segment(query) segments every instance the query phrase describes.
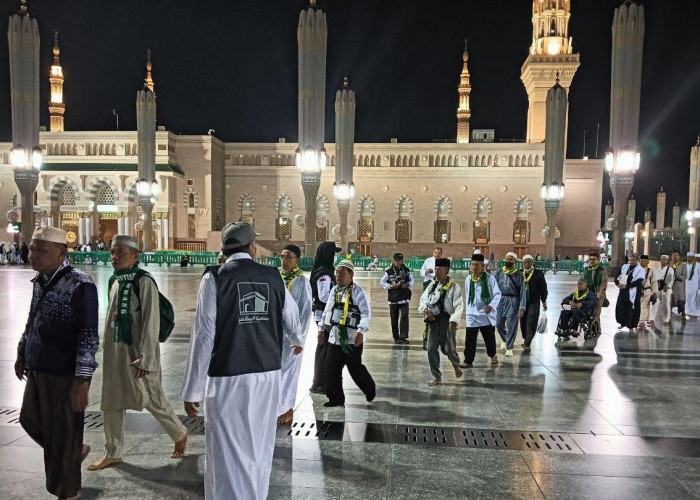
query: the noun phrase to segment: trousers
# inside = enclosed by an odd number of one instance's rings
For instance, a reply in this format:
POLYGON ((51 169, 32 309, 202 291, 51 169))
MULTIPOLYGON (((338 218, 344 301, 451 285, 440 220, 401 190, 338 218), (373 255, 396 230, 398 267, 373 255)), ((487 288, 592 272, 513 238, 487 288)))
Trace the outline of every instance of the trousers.
POLYGON ((585 309, 573 309, 569 310, 562 310, 560 317, 560 325, 561 329, 566 330, 577 330, 581 320, 585 313, 585 309))
POLYGON ((20 414, 20 424, 30 437, 43 448, 47 491, 58 497, 67 497, 76 496, 81 487, 81 460, 83 440, 84 412, 74 412, 69 398, 74 377, 59 376, 41 372, 29 371, 20 414))
MULTIPOLYGON (((151 397, 144 408, 151 413, 174 442, 178 442, 184 438, 187 432, 184 426, 177 416, 172 406, 167 399, 164 394, 161 387, 157 388, 152 388, 151 392, 159 390, 160 394, 151 397)), ((123 449, 123 439, 126 410, 118 409, 120 410, 107 410, 103 411, 105 442, 105 456, 108 458, 121 458, 123 449)))
MULTIPOLYGON (((502 340, 507 345, 507 349, 512 350, 517 336, 518 322, 519 322, 517 306, 515 307, 512 313, 508 314, 499 312, 497 315, 497 322, 496 327, 502 340)), ((500 303, 499 308, 500 310, 500 303)))
POLYGON ((340 345, 331 344, 327 344, 326 366, 325 370, 326 382, 326 394, 330 402, 344 404, 345 400, 342 381, 342 371, 346 365, 353 380, 366 396, 373 398, 376 392, 376 385, 371 375, 362 361, 363 344, 357 346, 353 345, 347 353, 342 350, 340 345))
POLYGON ((401 304, 389 304, 391 328, 393 337, 395 340, 408 338, 409 330, 409 303, 408 302, 401 304))
POLYGON ((659 302, 657 294, 657 301, 652 305, 651 300, 652 295, 651 290, 644 290, 644 293, 641 302, 640 322, 647 321, 654 321, 656 316, 657 308, 659 302))
POLYGON ((478 332, 479 334, 480 331, 486 347, 488 357, 493 358, 496 354, 496 350, 495 327, 492 325, 485 325, 487 326, 467 327, 466 330, 464 356, 464 362, 468 364, 472 364, 475 358, 478 332))
POLYGON ((669 289, 669 291, 661 291, 659 295, 659 299, 657 303, 659 307, 660 312, 663 322, 667 323, 671 321, 672 307, 672 293, 669 289))
POLYGON ((329 335, 330 331, 328 329, 324 329, 324 342, 317 344, 315 354, 313 379, 312 386, 323 388, 326 386, 326 375, 325 377, 326 365, 327 351, 329 335))
POLYGON ((445 315, 440 317, 435 321, 428 324, 428 360, 432 376, 436 380, 441 381, 440 360, 440 351, 447 356, 452 365, 455 370, 459 367, 460 360, 456 348, 456 333, 449 330, 449 316, 445 315))
POLYGON ((534 302, 527 305, 526 310, 523 316, 520 320, 521 333, 524 339, 525 346, 530 347, 533 339, 534 339, 540 314, 540 302, 534 302))

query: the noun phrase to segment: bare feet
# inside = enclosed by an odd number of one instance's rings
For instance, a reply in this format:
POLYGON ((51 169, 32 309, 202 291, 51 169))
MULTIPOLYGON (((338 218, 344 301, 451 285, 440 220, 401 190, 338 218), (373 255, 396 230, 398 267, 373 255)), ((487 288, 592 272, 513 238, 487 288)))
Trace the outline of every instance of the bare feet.
POLYGON ((175 443, 175 446, 173 454, 172 453, 171 458, 176 459, 181 458, 185 453, 187 445, 188 436, 188 432, 186 432, 185 436, 179 441, 175 443))
POLYGON ((288 411, 278 417, 277 422, 278 425, 290 425, 293 419, 293 409, 289 409, 288 411))
POLYGON ((441 384, 441 381, 437 380, 438 379, 434 379, 428 382, 429 387, 430 386, 435 386, 441 384))
POLYGON ((461 369, 457 368, 455 368, 455 377, 458 379, 462 377, 463 375, 463 373, 461 369))
POLYGON ((91 464, 87 468, 87 470, 92 471, 96 471, 101 470, 110 466, 118 464, 122 462, 121 458, 112 459, 112 458, 103 457, 103 458, 91 464))

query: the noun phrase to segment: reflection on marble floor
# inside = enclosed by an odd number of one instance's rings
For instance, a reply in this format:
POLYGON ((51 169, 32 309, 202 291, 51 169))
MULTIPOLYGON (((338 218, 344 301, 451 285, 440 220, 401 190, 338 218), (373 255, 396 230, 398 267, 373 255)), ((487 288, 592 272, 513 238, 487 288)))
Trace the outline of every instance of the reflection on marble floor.
MULTIPOLYGON (((700 438, 700 320, 678 321, 634 336, 616 331, 613 306, 603 310, 601 337, 591 342, 578 339, 556 344, 552 332, 536 336, 531 355, 516 349, 514 358, 501 358, 499 366, 491 368, 481 341, 474 367, 459 381, 452 379, 445 363, 444 385, 429 389, 430 374, 425 353, 419 349, 423 325, 417 313, 411 315, 410 348, 393 347, 385 292, 377 285, 382 273, 360 273, 357 282, 369 292, 373 313, 364 359, 377 384, 377 399, 370 405, 346 376, 347 407, 323 409, 324 397, 309 394, 315 337, 308 336, 296 405, 296 418, 389 424, 415 424, 527 430, 618 436, 666 436, 700 438)), ((360 498, 571 497, 611 497, 692 498, 700 489, 700 459, 675 456, 662 457, 631 453, 615 454, 614 445, 603 454, 572 455, 458 448, 410 447, 401 444, 302 440, 278 437, 269 498, 360 498)), ((204 436, 192 436, 188 456, 179 462, 169 459, 170 442, 166 434, 127 434, 123 466, 96 473, 84 472, 82 498, 198 498, 203 496, 204 436)), ((0 407, 20 407, 23 387, 13 374, 17 340, 25 322, 29 306, 31 269, 3 266, 0 270, 0 407)), ((175 337, 161 346, 165 392, 182 414, 181 402, 177 402, 201 269, 149 268, 177 310, 175 337)), ((0 498, 46 498, 41 451, 18 426, 0 425, 0 498)), ((548 317, 551 331, 557 323, 560 300, 575 288, 576 276, 548 276, 550 295, 548 317)), ((100 267, 89 268, 100 291, 102 316, 109 270, 100 267)), ((99 368, 91 386, 89 409, 98 411, 102 374, 99 368)), ((89 431, 85 437, 93 450, 88 462, 102 454, 102 433, 89 431)), ((617 292, 610 286, 608 295, 614 307, 617 292)), ((463 327, 457 342, 461 354, 464 338, 463 327)), ((416 286, 412 309, 420 292, 416 286)))

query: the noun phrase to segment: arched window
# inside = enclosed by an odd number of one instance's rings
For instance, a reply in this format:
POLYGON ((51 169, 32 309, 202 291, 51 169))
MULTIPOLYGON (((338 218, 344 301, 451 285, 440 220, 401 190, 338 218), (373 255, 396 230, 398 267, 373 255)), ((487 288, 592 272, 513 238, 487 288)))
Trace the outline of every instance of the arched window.
POLYGON ((515 215, 515 220, 513 224, 513 243, 516 245, 526 245, 530 239, 530 222, 528 221, 529 215, 532 211, 532 203, 529 197, 525 196, 521 196, 516 200, 514 209, 515 215))
POLYGON ((97 205, 115 205, 115 194, 113 188, 104 182, 97 187, 95 199, 97 205))
POLYGON ((361 243, 368 244, 373 240, 374 232, 373 216, 375 212, 375 201, 370 195, 365 195, 358 201, 358 211, 360 215, 358 222, 358 239, 361 243))
POLYGON ((192 192, 191 191, 188 195, 188 208, 190 208, 194 209, 195 207, 195 194, 192 192))
POLYGON ((438 198, 435 205, 436 219, 434 222, 434 241, 437 243, 446 243, 450 241, 451 237, 451 223, 448 216, 452 213, 452 202, 449 196, 444 195, 438 198))
POLYGON ((253 197, 248 193, 244 193, 239 200, 239 208, 240 214, 239 221, 248 223, 252 226, 254 226, 254 217, 255 201, 253 197))
POLYGON ((285 194, 281 194, 276 198, 277 216, 275 226, 276 240, 288 241, 291 239, 292 233, 292 223, 291 214, 293 207, 291 198, 285 194))
POLYGON ((328 240, 329 236, 329 224, 328 217, 330 210, 330 203, 326 195, 323 194, 317 197, 317 203, 316 210, 317 214, 316 229, 316 241, 319 242, 328 240))
POLYGON ((474 244, 488 244, 490 240, 490 225, 489 216, 492 211, 492 204, 490 198, 486 196, 482 196, 477 200, 475 208, 476 218, 473 225, 474 244))
POLYGON ((395 240, 399 243, 409 243, 412 236, 412 225, 411 216, 413 215, 414 207, 412 199, 406 195, 402 195, 396 203, 397 218, 395 222, 395 240))
POLYGON ((65 183, 61 191, 60 198, 60 205, 75 205, 76 201, 74 188, 69 184, 65 183))

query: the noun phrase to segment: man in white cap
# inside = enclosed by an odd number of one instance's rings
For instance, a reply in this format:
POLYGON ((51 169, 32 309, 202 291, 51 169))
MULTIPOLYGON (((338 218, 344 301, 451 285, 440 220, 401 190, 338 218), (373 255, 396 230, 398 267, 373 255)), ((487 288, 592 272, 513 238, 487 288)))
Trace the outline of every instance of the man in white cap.
POLYGON ((101 406, 103 412, 105 441, 104 457, 88 466, 88 470, 97 471, 122 462, 125 413, 127 409, 141 411, 145 408, 152 414, 175 443, 172 458, 181 458, 186 448, 188 434, 167 398, 162 387, 159 344, 160 322, 160 311, 159 292, 153 277, 139 266, 139 246, 137 238, 126 235, 114 235, 111 246, 111 261, 114 271, 108 282, 108 303, 105 321, 103 353, 103 376, 101 406))
POLYGON ((365 395, 367 401, 371 402, 376 396, 376 384, 362 361, 363 343, 368 332, 371 313, 369 302, 363 289, 353 282, 354 266, 350 260, 341 260, 335 268, 336 285, 332 288, 322 317, 324 325, 330 328, 326 361, 326 394, 329 400, 323 405, 327 407, 341 406, 345 405, 345 396, 342 385, 342 370, 346 365, 352 378, 365 395))
POLYGON ((200 402, 204 399, 206 428, 205 497, 211 499, 231 499, 262 500, 267 497, 275 442, 277 414, 279 402, 283 337, 289 335, 289 348, 301 347, 299 310, 292 296, 286 288, 278 270, 255 262, 256 250, 254 230, 248 223, 230 223, 221 230, 222 251, 226 258, 225 264, 208 268, 201 280, 190 343, 190 348, 181 395, 187 416, 197 418, 200 402))
POLYGON ((545 312, 547 309, 547 302, 548 292, 547 285, 544 274, 541 270, 535 269, 533 257, 528 254, 523 257, 523 269, 522 274, 526 297, 526 310, 520 321, 521 333, 524 338, 523 348, 526 353, 530 353, 532 340, 534 339, 540 314, 540 302, 545 312))
POLYGON ((423 290, 425 290, 430 283, 435 279, 435 260, 442 257, 443 249, 440 247, 435 247, 433 253, 431 257, 426 258, 421 268, 420 273, 423 278, 423 290))
POLYGON ((526 307, 526 291, 522 273, 519 273, 516 266, 518 256, 513 252, 508 252, 505 257, 504 266, 499 268, 494 275, 501 293, 501 299, 498 305, 496 326, 501 339, 500 349, 504 351, 506 357, 512 356, 514 344, 516 339, 519 319, 523 317, 526 307))
POLYGON ((653 269, 649 267, 649 256, 645 254, 640 256, 640 264, 644 271, 644 280, 640 290, 641 295, 640 308, 640 314, 638 328, 642 330, 646 329, 647 323, 653 327, 656 315, 659 294, 658 287, 658 283, 653 269))
POLYGON ((81 487, 80 465, 89 452, 89 447, 83 444, 83 422, 91 378, 98 365, 94 358, 98 348, 98 299, 95 285, 88 275, 65 264, 67 249, 65 231, 54 227, 38 227, 33 234, 29 249, 29 262, 37 273, 33 280, 33 293, 28 320, 18 346, 15 373, 20 380, 27 379, 19 422, 30 437, 43 448, 47 491, 60 498, 76 498, 81 487))
MULTIPOLYGON (((687 264, 681 261, 680 253, 678 250, 674 250, 671 255, 672 260, 671 265, 674 272, 674 281, 672 291, 673 293, 672 306, 677 308, 677 312, 683 322, 685 319, 685 305, 686 299, 685 282, 688 276, 687 264)), ((688 252, 688 257, 694 257, 694 252, 688 252)))
POLYGON ((672 293, 674 278, 674 273, 670 263, 669 255, 662 255, 660 259, 661 268, 656 270, 655 276, 657 280, 659 295, 659 306, 658 310, 664 324, 669 324, 671 319, 672 299, 672 293))
POLYGON ((687 266, 688 277, 686 283, 686 294, 685 315, 692 317, 696 317, 700 316, 700 298, 698 295, 698 291, 700 283, 700 263, 698 262, 700 259, 700 254, 693 254, 692 261, 690 257, 689 258, 687 266))

